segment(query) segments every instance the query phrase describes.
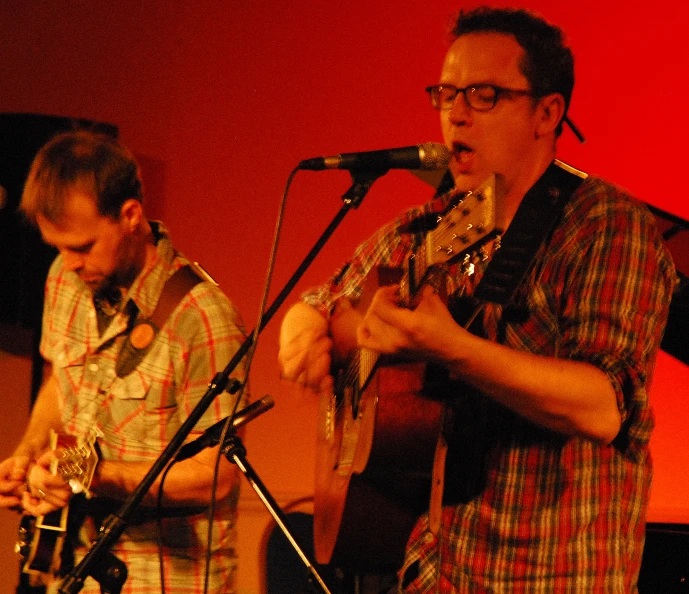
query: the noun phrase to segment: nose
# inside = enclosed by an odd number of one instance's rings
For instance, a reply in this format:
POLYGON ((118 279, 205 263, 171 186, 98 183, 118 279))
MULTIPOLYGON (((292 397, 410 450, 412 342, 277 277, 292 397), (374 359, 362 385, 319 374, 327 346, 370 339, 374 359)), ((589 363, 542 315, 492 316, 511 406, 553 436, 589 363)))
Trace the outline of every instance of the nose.
POLYGON ((460 92, 455 98, 454 103, 448 114, 448 118, 450 122, 456 125, 467 124, 471 123, 471 116, 472 108, 470 107, 464 94, 460 92))
POLYGON ((77 271, 83 268, 84 264, 83 255, 67 250, 63 250, 65 251, 61 251, 65 268, 70 271, 77 271))

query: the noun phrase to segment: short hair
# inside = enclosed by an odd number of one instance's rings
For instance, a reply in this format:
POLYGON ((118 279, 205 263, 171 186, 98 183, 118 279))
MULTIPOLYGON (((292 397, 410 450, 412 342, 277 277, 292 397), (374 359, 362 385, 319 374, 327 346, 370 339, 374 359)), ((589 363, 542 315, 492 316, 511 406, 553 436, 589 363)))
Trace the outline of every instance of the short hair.
POLYGON ((46 143, 38 152, 31 165, 23 191, 20 209, 34 223, 38 214, 53 222, 57 222, 64 213, 66 198, 69 191, 76 189, 94 195, 99 214, 115 219, 119 218, 122 204, 128 199, 133 198, 143 202, 142 184, 139 165, 131 152, 116 139, 105 134, 81 130, 60 133, 46 143))
POLYGON ((536 97, 541 97, 554 93, 560 93, 565 99, 565 111, 556 131, 556 136, 561 134, 563 122, 566 118, 574 85, 574 58, 570 48, 566 45, 563 31, 545 20, 540 14, 524 9, 480 7, 473 9, 460 11, 450 32, 454 40, 465 34, 476 32, 489 32, 513 35, 526 54, 520 66, 522 72, 529 82, 532 91, 536 97))

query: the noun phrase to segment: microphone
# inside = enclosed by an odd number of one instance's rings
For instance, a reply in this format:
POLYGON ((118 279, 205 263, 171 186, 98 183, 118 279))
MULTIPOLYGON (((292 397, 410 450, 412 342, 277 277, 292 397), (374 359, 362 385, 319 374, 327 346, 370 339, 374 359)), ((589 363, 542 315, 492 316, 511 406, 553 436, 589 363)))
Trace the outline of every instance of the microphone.
MULTIPOLYGON (((218 444, 224 427, 229 417, 225 418, 206 429, 202 435, 196 439, 182 446, 178 451, 173 462, 179 462, 192 457, 204 449, 218 444)), ((274 406, 274 399, 268 395, 238 411, 233 419, 231 427, 228 431, 229 435, 258 416, 262 414, 274 406)))
POLYGON ((390 169, 433 170, 446 169, 450 159, 450 152, 444 144, 430 142, 413 146, 400 148, 354 153, 347 153, 334 156, 313 158, 301 161, 297 168, 307 170, 344 169, 358 171, 386 171, 390 169))

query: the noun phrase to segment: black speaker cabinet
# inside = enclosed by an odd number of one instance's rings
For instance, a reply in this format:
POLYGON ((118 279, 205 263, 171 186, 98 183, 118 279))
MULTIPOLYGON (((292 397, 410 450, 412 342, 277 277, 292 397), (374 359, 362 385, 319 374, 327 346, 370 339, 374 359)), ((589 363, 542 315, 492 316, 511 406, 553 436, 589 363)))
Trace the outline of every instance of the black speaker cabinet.
POLYGON ((639 594, 689 594, 689 524, 648 523, 646 527, 646 540, 639 580, 639 594))

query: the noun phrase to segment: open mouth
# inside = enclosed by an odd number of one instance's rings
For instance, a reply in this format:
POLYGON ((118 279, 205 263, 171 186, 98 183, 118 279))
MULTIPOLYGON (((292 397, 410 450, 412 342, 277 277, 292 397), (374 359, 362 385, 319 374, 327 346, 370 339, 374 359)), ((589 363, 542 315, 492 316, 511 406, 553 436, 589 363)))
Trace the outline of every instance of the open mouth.
POLYGON ((453 154, 456 160, 461 163, 466 162, 471 158, 475 151, 469 146, 462 143, 457 142, 453 144, 453 154))

